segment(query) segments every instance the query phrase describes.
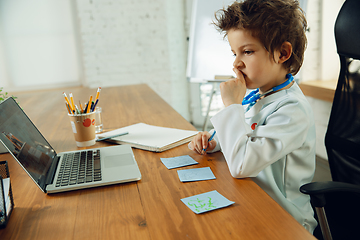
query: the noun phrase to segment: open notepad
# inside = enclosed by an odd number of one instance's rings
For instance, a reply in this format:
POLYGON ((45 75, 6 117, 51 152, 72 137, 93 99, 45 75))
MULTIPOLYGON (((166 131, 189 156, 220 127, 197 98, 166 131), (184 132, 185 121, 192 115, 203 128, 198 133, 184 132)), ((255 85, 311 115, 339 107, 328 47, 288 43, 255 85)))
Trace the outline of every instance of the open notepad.
POLYGON ((99 139, 108 137, 116 135, 125 132, 129 134, 117 137, 106 140, 112 142, 120 144, 128 144, 135 148, 151 151, 157 152, 161 152, 181 145, 190 141, 199 131, 193 131, 162 127, 150 125, 143 123, 139 123, 97 135, 99 139))

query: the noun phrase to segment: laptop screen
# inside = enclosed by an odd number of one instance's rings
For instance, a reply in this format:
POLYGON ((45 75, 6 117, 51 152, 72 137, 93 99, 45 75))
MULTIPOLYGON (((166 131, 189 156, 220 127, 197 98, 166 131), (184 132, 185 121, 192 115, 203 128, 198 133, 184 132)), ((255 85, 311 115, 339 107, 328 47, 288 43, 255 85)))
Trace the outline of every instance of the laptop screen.
POLYGON ((0 104, 0 140, 28 173, 41 188, 45 190, 45 185, 47 173, 56 154, 54 150, 19 106, 13 98, 9 98, 0 104))

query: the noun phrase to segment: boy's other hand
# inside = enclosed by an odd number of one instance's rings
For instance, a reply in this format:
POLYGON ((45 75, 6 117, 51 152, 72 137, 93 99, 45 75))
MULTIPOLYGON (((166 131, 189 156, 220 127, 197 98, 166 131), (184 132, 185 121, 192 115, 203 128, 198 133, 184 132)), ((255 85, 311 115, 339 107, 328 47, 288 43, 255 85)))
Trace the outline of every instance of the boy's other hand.
POLYGON ((207 150, 205 151, 210 151, 214 149, 216 146, 216 142, 215 140, 211 140, 209 143, 208 140, 211 136, 210 133, 206 132, 201 132, 197 134, 188 145, 190 149, 200 154, 206 154, 206 152, 202 150, 205 149, 207 150))
POLYGON ((243 99, 246 93, 246 84, 245 79, 243 75, 238 69, 235 68, 233 69, 236 75, 236 79, 231 79, 227 81, 220 84, 220 89, 222 100, 225 106, 226 107, 227 107, 233 104, 242 104, 243 99))

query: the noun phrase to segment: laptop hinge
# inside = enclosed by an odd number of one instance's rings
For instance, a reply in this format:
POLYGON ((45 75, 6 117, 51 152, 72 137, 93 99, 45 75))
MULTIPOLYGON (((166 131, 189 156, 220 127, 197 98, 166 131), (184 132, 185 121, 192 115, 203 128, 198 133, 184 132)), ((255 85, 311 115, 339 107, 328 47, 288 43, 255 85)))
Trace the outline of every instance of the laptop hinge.
POLYGON ((56 172, 56 171, 60 158, 59 156, 55 156, 54 160, 51 166, 48 171, 49 171, 50 175, 49 173, 48 176, 46 180, 46 185, 52 184, 53 183, 56 172))

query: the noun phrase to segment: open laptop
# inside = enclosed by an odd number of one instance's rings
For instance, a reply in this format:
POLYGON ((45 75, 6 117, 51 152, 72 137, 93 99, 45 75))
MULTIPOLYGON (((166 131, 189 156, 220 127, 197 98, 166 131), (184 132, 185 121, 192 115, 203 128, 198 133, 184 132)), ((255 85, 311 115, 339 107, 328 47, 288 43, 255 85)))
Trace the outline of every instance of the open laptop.
POLYGON ((101 148, 80 150, 68 152, 56 153, 55 151, 29 118, 12 97, 0 103, 0 141, 7 149, 44 193, 54 193, 120 183, 141 180, 141 174, 131 148, 129 145, 119 145, 101 148))

